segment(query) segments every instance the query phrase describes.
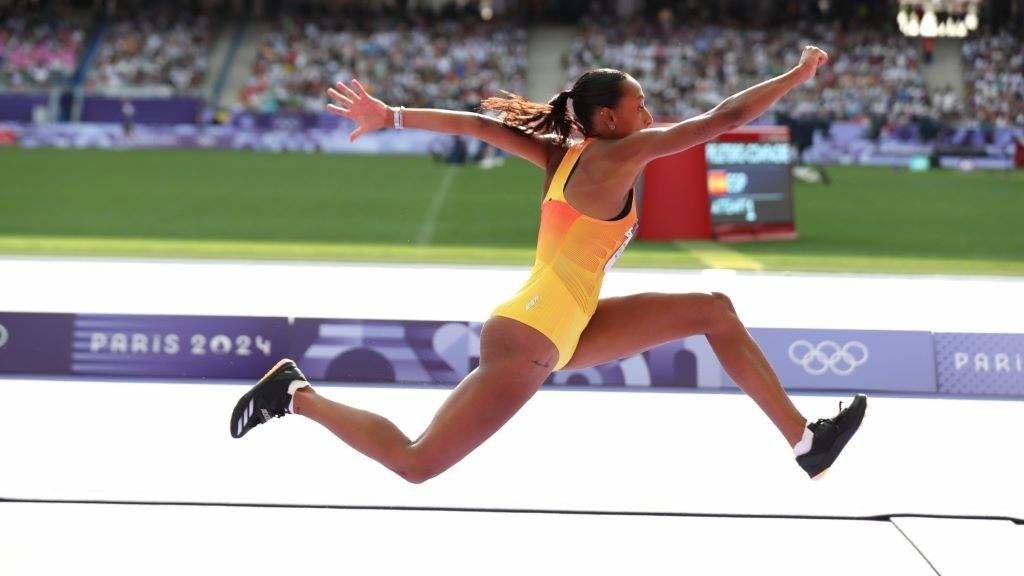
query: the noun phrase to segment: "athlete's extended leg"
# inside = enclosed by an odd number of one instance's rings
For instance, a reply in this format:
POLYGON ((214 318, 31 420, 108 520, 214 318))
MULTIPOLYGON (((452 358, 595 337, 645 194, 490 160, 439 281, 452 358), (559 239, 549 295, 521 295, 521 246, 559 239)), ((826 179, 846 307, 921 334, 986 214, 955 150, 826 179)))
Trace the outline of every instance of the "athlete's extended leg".
POLYGON ((740 321, 730 300, 723 294, 677 294, 646 293, 629 296, 601 299, 594 315, 582 334, 575 352, 565 369, 589 367, 633 355, 667 342, 697 334, 704 334, 728 374, 758 405, 772 421, 792 446, 801 440, 806 421, 787 396, 774 371, 757 344, 740 321))
POLYGON ((411 482, 418 483, 437 475, 456 463, 487 439, 515 414, 534 394, 550 373, 558 358, 557 349, 547 338, 529 326, 504 317, 494 317, 485 324, 480 337, 481 363, 455 389, 442 405, 428 427, 417 440, 411 441, 390 421, 376 414, 331 401, 317 394, 311 387, 302 388, 295 394, 295 411, 320 423, 356 450, 374 459, 411 482))

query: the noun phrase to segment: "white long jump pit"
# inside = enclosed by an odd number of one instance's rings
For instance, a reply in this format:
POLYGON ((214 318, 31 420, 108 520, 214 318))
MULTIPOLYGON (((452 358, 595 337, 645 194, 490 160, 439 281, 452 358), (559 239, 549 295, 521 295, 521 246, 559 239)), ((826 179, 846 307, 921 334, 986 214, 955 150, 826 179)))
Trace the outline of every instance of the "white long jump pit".
MULTIPOLYGON (((750 399, 737 392, 543 389, 504 429, 448 472, 422 485, 411 485, 352 450, 314 423, 293 415, 260 427, 238 441, 228 436, 228 420, 233 403, 252 383, 108 380, 11 377, 0 379, 0 574, 22 575, 100 572, 107 574, 257 573, 434 574, 1018 574, 1024 573, 1024 463, 1020 443, 1024 404, 1018 401, 872 395, 864 426, 823 481, 811 482, 793 461, 790 449, 750 399)), ((100 313, 193 314, 484 320, 492 307, 526 277, 526 269, 10 258, 0 261, 4 311, 100 313)), ((609 274, 603 296, 649 291, 725 291, 750 326, 1020 332, 1024 283, 1016 279, 852 276, 622 270, 609 274)), ((448 392, 440 387, 324 386, 321 394, 386 415, 410 435, 418 435, 448 392)), ((843 396, 799 393, 793 401, 808 418, 832 416, 843 396)))

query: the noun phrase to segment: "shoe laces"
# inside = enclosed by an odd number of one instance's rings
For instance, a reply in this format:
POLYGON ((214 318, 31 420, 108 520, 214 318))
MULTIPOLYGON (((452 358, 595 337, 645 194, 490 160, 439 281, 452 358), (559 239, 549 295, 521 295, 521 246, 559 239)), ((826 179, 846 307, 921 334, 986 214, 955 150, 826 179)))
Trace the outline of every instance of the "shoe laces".
POLYGON ((835 425, 838 419, 842 414, 842 400, 839 403, 839 411, 835 417, 831 418, 820 418, 815 422, 807 426, 813 431, 811 432, 816 432, 821 426, 828 425, 835 425))

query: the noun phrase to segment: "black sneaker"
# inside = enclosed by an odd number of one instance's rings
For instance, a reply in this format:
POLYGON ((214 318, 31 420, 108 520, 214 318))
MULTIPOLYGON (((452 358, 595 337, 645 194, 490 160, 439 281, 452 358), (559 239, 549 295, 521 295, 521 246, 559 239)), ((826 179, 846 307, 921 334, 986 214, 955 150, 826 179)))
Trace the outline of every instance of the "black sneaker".
POLYGON ((838 456, 852 436, 858 429, 865 415, 867 401, 864 395, 858 394, 847 408, 831 419, 820 419, 816 422, 808 425, 813 434, 812 447, 808 452, 796 458, 798 463, 812 479, 818 479, 823 476, 838 456))
POLYGON ((293 393, 303 385, 291 385, 296 380, 308 382, 295 363, 289 359, 282 359, 248 392, 238 401, 231 416, 230 429, 232 437, 240 438, 253 428, 276 417, 281 417, 290 412, 290 403, 293 393))

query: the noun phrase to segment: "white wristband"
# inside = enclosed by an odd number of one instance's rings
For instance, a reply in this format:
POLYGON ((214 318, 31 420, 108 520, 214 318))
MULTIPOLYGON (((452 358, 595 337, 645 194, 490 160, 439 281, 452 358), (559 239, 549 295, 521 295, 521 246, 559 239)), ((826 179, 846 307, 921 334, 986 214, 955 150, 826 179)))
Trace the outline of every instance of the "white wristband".
POLYGON ((400 106, 395 109, 394 116, 394 129, 399 130, 404 130, 404 125, 403 118, 404 106, 400 106))

